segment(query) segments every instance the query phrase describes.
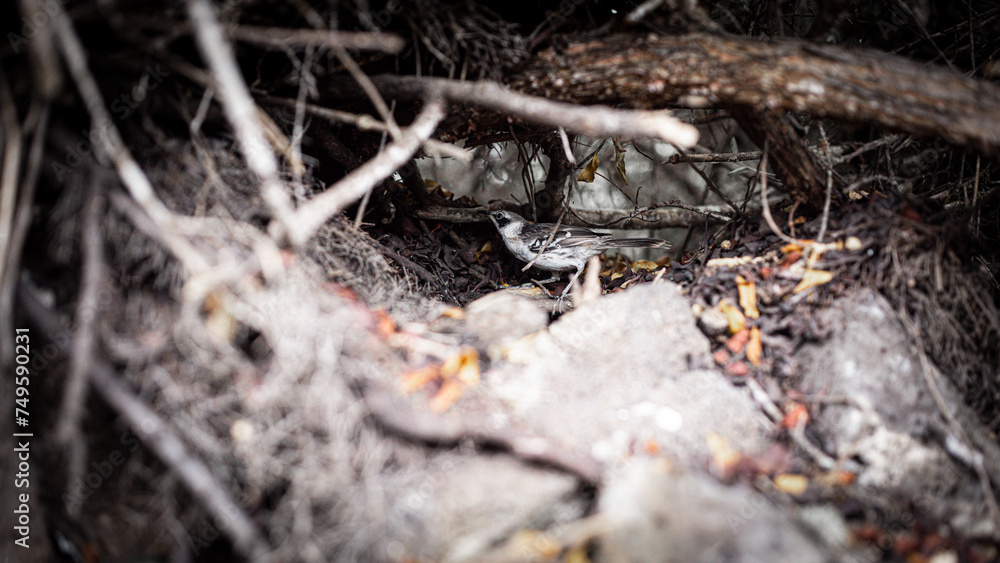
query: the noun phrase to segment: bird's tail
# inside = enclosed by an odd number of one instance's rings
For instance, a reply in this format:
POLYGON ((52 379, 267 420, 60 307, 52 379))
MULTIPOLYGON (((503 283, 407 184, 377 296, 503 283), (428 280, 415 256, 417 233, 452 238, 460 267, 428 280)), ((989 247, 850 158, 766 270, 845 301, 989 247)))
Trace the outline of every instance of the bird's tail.
POLYGON ((656 248, 668 246, 668 243, 664 240, 652 238, 627 238, 623 239, 614 239, 605 241, 605 246, 609 248, 630 247, 645 247, 656 248))

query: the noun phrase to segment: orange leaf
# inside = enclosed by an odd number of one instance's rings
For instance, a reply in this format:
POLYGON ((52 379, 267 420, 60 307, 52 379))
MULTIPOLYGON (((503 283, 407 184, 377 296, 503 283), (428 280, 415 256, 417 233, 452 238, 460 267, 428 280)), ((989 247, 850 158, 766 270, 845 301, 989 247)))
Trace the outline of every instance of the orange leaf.
POLYGON ((739 297, 739 302, 746 316, 753 319, 759 318, 760 314, 756 306, 756 292, 755 283, 746 279, 741 275, 737 275, 736 280, 739 297))
POLYGON ((807 269, 804 274, 802 279, 797 286, 793 289, 793 293, 800 293, 810 288, 825 284, 833 279, 833 273, 828 271, 807 269))
POLYGON ((416 390, 439 378, 440 374, 440 364, 434 363, 404 374, 401 384, 402 389, 407 393, 411 393, 416 390))
POLYGON ((755 365, 759 365, 762 358, 762 351, 761 334, 760 327, 751 327, 749 339, 745 348, 746 356, 751 363, 755 365))
POLYGON ((731 357, 725 348, 721 348, 713 353, 713 359, 718 365, 723 366, 727 365, 731 361, 731 357))
POLYGON ((727 341, 725 345, 728 350, 734 354, 737 354, 742 351, 750 336, 750 330, 744 328, 731 336, 727 341))
POLYGON ((786 413, 782 421, 782 426, 789 429, 795 428, 802 424, 808 424, 809 420, 809 413, 806 407, 800 403, 794 402, 785 409, 786 413))
POLYGON ((734 307, 728 303, 728 300, 724 299, 718 305, 720 310, 726 317, 729 323, 729 330, 731 334, 734 334, 745 328, 746 322, 745 317, 738 307, 734 307))
POLYGON ((469 385, 477 383, 480 379, 479 360, 478 352, 474 348, 468 347, 464 347, 456 354, 446 359, 441 367, 441 374, 444 379, 456 379, 461 382, 469 385))
POLYGON ((750 372, 748 367, 745 362, 738 361, 731 364, 727 367, 725 371, 730 375, 736 377, 744 377, 748 376, 750 372))
POLYGON ((452 380, 445 381, 434 397, 430 400, 430 408, 435 412, 441 413, 449 409, 460 397, 462 393, 462 387, 459 382, 452 380))

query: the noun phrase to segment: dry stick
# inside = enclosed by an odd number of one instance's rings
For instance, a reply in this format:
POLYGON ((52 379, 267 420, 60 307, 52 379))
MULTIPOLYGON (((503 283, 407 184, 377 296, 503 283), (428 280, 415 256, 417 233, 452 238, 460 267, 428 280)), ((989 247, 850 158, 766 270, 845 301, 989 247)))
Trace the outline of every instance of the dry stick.
POLYGON ((663 111, 635 110, 619 110, 604 106, 581 106, 523 94, 496 83, 481 81, 477 82, 448 80, 442 78, 400 77, 386 78, 375 78, 375 82, 388 96, 400 91, 404 95, 418 93, 436 93, 448 99, 516 116, 529 121, 567 129, 595 138, 620 136, 631 138, 647 137, 671 142, 684 147, 691 147, 697 142, 699 133, 696 128, 680 121, 663 111))
POLYGON ((711 162, 733 162, 755 160, 759 160, 763 154, 762 151, 750 151, 746 152, 726 153, 695 153, 691 154, 682 152, 672 155, 661 163, 662 164, 692 163, 696 162, 700 163, 711 162))
POLYGON ((5 73, 0 67, 0 121, 3 127, 3 169, 0 173, 0 279, 13 274, 4 268, 13 226, 18 191, 17 186, 20 173, 22 146, 22 132, 15 102, 5 73))
POLYGON ((113 162, 121 180, 131 195, 162 232, 166 244, 173 254, 191 271, 202 271, 209 267, 208 260, 184 238, 177 235, 174 229, 175 222, 173 213, 158 199, 149 180, 124 144, 121 135, 113 123, 95 79, 88 69, 83 46, 62 6, 56 3, 52 17, 60 49, 70 74, 74 81, 91 118, 92 126, 92 139, 96 137, 95 147, 113 162))
MULTIPOLYGON (((227 487, 215 477, 207 466, 190 452, 182 440, 178 438, 163 419, 119 380, 111 366, 96 358, 91 366, 89 379, 98 396, 117 412, 153 453, 172 471, 213 518, 221 532, 228 536, 237 552, 251 560, 262 560, 269 550, 264 537, 251 519, 227 493, 227 487)), ((26 288, 22 286, 19 296, 29 317, 48 335, 66 334, 69 330, 53 311, 48 309, 26 288)))
POLYGON ((405 41, 395 34, 385 33, 353 32, 265 27, 238 25, 240 26, 227 26, 225 30, 230 37, 240 41, 283 49, 296 46, 319 46, 366 51, 377 51, 390 54, 399 53, 405 46, 405 41))
POLYGON ((304 245, 328 219, 359 198, 381 181, 409 161, 425 140, 429 138, 445 114, 443 102, 438 98, 428 102, 409 128, 402 131, 400 139, 387 147, 385 151, 348 174, 327 190, 313 198, 293 214, 289 229, 290 240, 297 246, 304 245))
MULTIPOLYGON (((739 215, 741 210, 735 204, 702 170, 690 163, 690 167, 706 182, 706 187, 716 195, 739 215)), ((682 149, 676 145, 673 145, 675 150, 679 153, 683 155, 684 153, 682 149)))
MULTIPOLYGON (((55 434, 55 443, 68 452, 67 475, 67 488, 71 490, 83 481, 86 463, 86 444, 81 427, 81 422, 93 357, 100 290, 102 285, 105 259, 100 229, 105 207, 99 172, 90 176, 90 184, 87 188, 87 199, 83 209, 81 252, 83 262, 80 292, 76 312, 76 321, 71 350, 70 364, 55 434)), ((66 508, 70 516, 77 517, 82 506, 82 499, 70 494, 66 508)))
POLYGON ((260 116, 238 67, 230 45, 224 36, 222 28, 211 5, 208 0, 188 0, 188 13, 195 32, 196 43, 218 86, 216 90, 224 111, 239 141, 249 168, 260 178, 262 185, 262 197, 267 203, 278 223, 286 233, 291 229, 290 218, 292 210, 288 195, 278 177, 278 164, 275 156, 268 146, 260 116))
POLYGON ((387 104, 375 85, 348 53, 343 48, 338 48, 333 50, 338 59, 344 66, 367 95, 369 99, 381 116, 394 140, 399 140, 401 133, 399 126, 397 125, 387 104))
POLYGON ((522 272, 526 271, 533 266, 538 259, 544 253, 548 246, 554 239, 561 225, 567 209, 564 207, 557 220, 553 226, 549 235, 534 258, 529 261, 521 270, 522 272))
MULTIPOLYGON (((1000 529, 1000 506, 992 489, 990 476, 985 466, 983 453, 976 448, 955 416, 949 408, 938 386, 932 371, 931 364, 923 350, 918 346, 916 352, 920 362, 921 372, 933 400, 954 434, 955 439, 969 455, 960 456, 954 447, 949 448, 946 440, 944 444, 946 450, 954 457, 973 467, 976 473, 996 529, 1000 529)), ((902 314, 900 317, 916 343, 920 341, 920 330, 912 320, 902 314)))
MULTIPOLYGON (((344 111, 327 108, 313 104, 306 103, 302 106, 307 113, 331 122, 339 122, 348 123, 362 130, 372 130, 380 132, 388 132, 387 125, 366 114, 356 114, 344 111)), ((423 149, 429 153, 437 153, 467 162, 472 160, 472 152, 454 145, 433 139, 427 139, 423 144, 423 149)), ((296 100, 267 96, 257 98, 264 103, 290 107, 295 107, 296 100)))
POLYGON ((767 150, 765 150, 760 164, 759 182, 761 189, 762 211, 768 225, 778 237, 787 243, 795 244, 799 244, 799 241, 784 234, 772 217, 767 198, 767 161, 768 157, 767 150))

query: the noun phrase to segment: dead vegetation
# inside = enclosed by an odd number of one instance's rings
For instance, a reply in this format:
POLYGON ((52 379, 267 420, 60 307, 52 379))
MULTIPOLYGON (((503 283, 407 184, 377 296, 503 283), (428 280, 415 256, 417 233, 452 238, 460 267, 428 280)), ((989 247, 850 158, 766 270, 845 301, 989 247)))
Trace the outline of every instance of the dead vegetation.
MULTIPOLYGON (((784 492, 776 475, 805 474, 820 491, 776 506, 823 500, 852 526, 852 546, 817 543, 817 552, 838 558, 874 545, 879 558, 928 556, 944 551, 988 561, 1000 537, 1000 460, 981 437, 1000 431, 1000 190, 991 173, 999 153, 1000 88, 994 83, 1000 49, 1000 10, 970 2, 967 14, 942 2, 919 4, 931 12, 805 2, 809 19, 791 15, 792 3, 564 5, 532 12, 429 1, 335 3, 188 0, 182 4, 22 1, 2 8, 5 21, 17 22, 0 54, 0 349, 6 366, 15 358, 15 328, 32 327, 33 555, 115 560, 145 556, 217 561, 613 557, 617 548, 603 495, 632 483, 617 463, 626 457, 658 457, 775 498, 784 492), (945 444, 957 471, 969 473, 986 522, 974 531, 951 528, 950 512, 914 509, 902 531, 886 524, 904 492, 857 491, 845 475, 863 475, 865 453, 841 451, 806 430, 827 404, 852 398, 802 395, 802 346, 823 341, 834 329, 817 320, 838 299, 871 287, 889 299, 917 353, 930 360, 974 415, 939 400, 926 418, 946 421, 918 439, 945 444), (483 204, 422 177, 417 159, 457 160, 470 169, 486 168, 494 147, 506 142, 517 154, 521 205, 506 199, 488 205, 516 209, 527 217, 602 228, 676 228, 676 250, 653 265, 618 261, 574 299, 579 315, 550 321, 504 301, 499 309, 459 310, 507 282, 529 279, 473 212, 483 204), (589 380, 603 360, 652 387, 686 364, 714 393, 768 422, 731 447, 711 437, 707 445, 663 446, 664 436, 606 446, 615 428, 596 421, 604 400, 622 398, 589 380), (479 463, 499 455, 497 478, 512 496, 546 470, 556 499, 520 520, 465 523, 460 509, 418 512, 455 478, 484 472, 479 463), (621 298, 634 316, 622 316, 578 297, 650 283, 650 297, 675 314, 656 334, 672 338, 684 307, 653 291, 667 281, 678 283, 699 316, 707 341, 682 333, 691 348, 666 353, 644 343, 643 305, 621 298), (693 168, 696 199, 681 201, 667 189, 644 195, 627 181, 626 151, 634 149, 653 166, 693 168), (609 137, 614 160, 602 165, 632 209, 583 209, 574 197, 587 189, 581 177, 609 137), (515 391, 566 381, 564 402, 526 398, 515 391), (670 144, 677 153, 662 161, 628 140, 642 138, 670 144), (523 544, 528 524, 558 545, 523 544), (827 36, 853 50, 806 40, 827 36), (551 412, 553 419, 537 418, 524 405, 551 412), (562 357, 567 375, 544 361, 562 357)), ((2 394, 13 412, 13 380, 2 394)))

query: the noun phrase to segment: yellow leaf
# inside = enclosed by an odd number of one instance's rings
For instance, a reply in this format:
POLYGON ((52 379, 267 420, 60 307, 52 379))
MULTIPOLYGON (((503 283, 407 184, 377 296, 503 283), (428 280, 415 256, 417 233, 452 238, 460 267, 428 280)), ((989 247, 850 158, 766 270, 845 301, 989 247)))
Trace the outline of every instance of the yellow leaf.
POLYGON ((750 331, 750 337, 745 347, 745 351, 748 361, 755 365, 759 365, 762 358, 762 353, 761 332, 759 327, 753 327, 750 331))
POLYGON ((432 399, 429 404, 431 409, 435 412, 440 413, 448 410, 460 397, 462 393, 462 388, 460 383, 456 381, 445 381, 432 399))
POLYGON ((756 294, 755 283, 746 279, 741 275, 736 275, 736 282, 738 287, 739 301, 742 308, 746 316, 753 319, 759 318, 759 312, 756 306, 756 294))
POLYGON ((729 330, 731 334, 737 333, 744 329, 746 325, 746 319, 742 312, 737 307, 731 306, 725 298, 718 305, 719 310, 725 315, 729 323, 729 330))
POLYGON ((780 474, 775 476, 774 481, 777 488, 793 496, 799 496, 806 492, 808 485, 808 478, 802 475, 794 474, 780 474))
POLYGON ((440 365, 435 363, 409 372, 403 375, 401 386, 405 392, 410 393, 422 387, 438 378, 440 374, 440 365))
POLYGON ((810 288, 825 284, 833 279, 833 273, 828 271, 807 269, 804 274, 802 279, 798 285, 793 289, 793 293, 800 293, 810 288))
POLYGON ((649 271, 656 270, 659 266, 654 262, 643 260, 639 260, 632 263, 631 268, 635 271, 641 270, 645 270, 649 271))
POLYGON ((480 379, 479 358, 478 353, 475 348, 469 347, 464 347, 460 352, 446 359, 441 367, 441 374, 444 379, 456 379, 465 384, 471 385, 477 383, 480 379))
POLYGON ((449 307, 441 313, 441 316, 452 319, 459 320, 463 319, 465 316, 464 310, 458 307, 449 307))
POLYGON ((474 260, 479 260, 481 256, 487 253, 492 251, 492 246, 491 242, 486 242, 477 252, 474 257, 474 260))
POLYGON ((578 175, 578 181, 588 183, 592 183, 595 179, 596 171, 599 165, 599 160, 597 152, 595 152, 590 162, 586 166, 578 175))

